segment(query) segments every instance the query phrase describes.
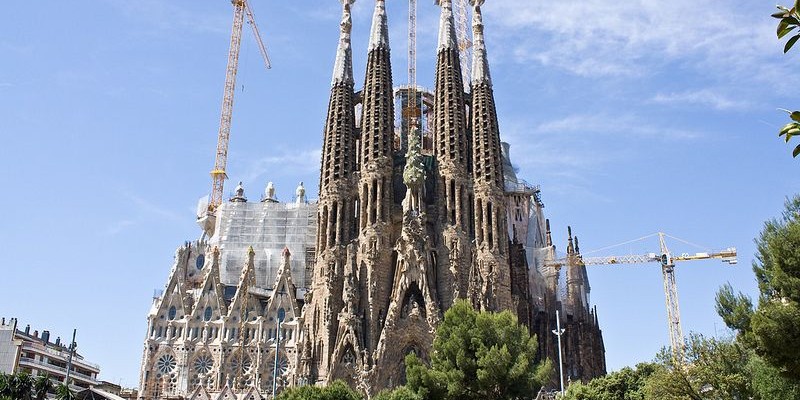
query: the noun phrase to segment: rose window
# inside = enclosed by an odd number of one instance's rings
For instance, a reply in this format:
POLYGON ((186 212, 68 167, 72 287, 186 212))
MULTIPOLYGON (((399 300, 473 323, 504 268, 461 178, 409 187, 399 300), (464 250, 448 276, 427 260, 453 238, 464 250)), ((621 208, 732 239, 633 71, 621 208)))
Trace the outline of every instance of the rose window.
POLYGON ((175 368, 177 363, 174 356, 170 354, 165 354, 158 359, 157 364, 157 369, 160 374, 165 375, 171 373, 175 368))
POLYGON ((236 373, 241 372, 248 372, 252 365, 251 361, 249 356, 245 354, 246 355, 237 355, 232 358, 230 362, 230 367, 232 372, 236 373))
POLYGON ((193 367, 196 373, 201 374, 206 374, 212 370, 213 366, 213 359, 208 355, 204 354, 196 358, 193 364, 193 367))

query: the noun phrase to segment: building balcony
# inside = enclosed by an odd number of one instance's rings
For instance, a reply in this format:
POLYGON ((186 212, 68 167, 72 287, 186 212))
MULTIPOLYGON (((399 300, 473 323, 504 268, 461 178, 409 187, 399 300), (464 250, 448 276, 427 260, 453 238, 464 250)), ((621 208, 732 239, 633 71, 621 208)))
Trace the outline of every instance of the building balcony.
MULTIPOLYGON (((62 367, 38 360, 26 357, 20 357, 19 364, 21 366, 27 367, 33 370, 40 370, 52 375, 65 376, 67 372, 66 367, 62 367)), ((74 369, 70 371, 70 377, 76 379, 74 380, 94 385, 98 384, 96 377, 79 372, 74 369)))

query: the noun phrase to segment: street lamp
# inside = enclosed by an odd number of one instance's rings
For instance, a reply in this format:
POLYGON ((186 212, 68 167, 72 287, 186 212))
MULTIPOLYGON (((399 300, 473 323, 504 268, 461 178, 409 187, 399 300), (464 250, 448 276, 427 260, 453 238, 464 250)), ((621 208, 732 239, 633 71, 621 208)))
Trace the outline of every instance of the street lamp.
POLYGON ((563 397, 564 393, 564 378, 563 369, 562 348, 561 337, 565 330, 560 327, 560 323, 559 310, 556 310, 556 329, 551 331, 558 337, 558 349, 559 363, 560 385, 560 391, 563 397))
POLYGON ((273 372, 272 393, 272 398, 274 399, 276 395, 277 383, 278 368, 279 360, 279 355, 281 336, 281 325, 285 317, 285 311, 283 308, 279 308, 277 315, 277 326, 275 342, 276 344, 274 364, 273 372))
POLYGON ((72 366, 72 361, 73 355, 76 349, 77 345, 75 341, 77 329, 73 329, 73 335, 72 340, 68 348, 69 350, 67 364, 66 369, 66 373, 64 383, 68 388, 69 383, 70 373, 72 366))

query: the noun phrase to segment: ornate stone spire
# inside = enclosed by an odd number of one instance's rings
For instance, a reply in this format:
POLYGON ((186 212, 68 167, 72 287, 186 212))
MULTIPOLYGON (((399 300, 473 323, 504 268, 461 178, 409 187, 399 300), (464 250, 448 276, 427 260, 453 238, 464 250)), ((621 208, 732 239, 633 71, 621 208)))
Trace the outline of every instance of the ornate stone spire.
POLYGON ((491 80, 486 51, 484 36, 484 28, 480 6, 484 3, 484 0, 472 0, 474 8, 473 13, 473 47, 472 76, 471 78, 473 83, 484 82, 491 85, 491 80))
POLYGON ((342 0, 343 6, 343 10, 342 19, 340 25, 340 34, 339 43, 336 54, 336 58, 333 71, 332 86, 338 83, 343 83, 353 85, 352 51, 351 44, 351 37, 352 21, 350 8, 354 0, 342 0))
POLYGON ((353 90, 352 53, 350 42, 351 21, 350 8, 353 0, 343 0, 343 14, 340 26, 340 38, 337 50, 334 68, 331 93, 325 127, 325 133, 323 141, 322 164, 320 179, 320 201, 324 200, 327 193, 336 191, 350 184, 339 184, 350 177, 355 168, 355 120, 353 98, 353 90))
POLYGON ((440 52, 444 49, 453 49, 458 47, 453 13, 451 0, 438 0, 438 3, 442 8, 440 20, 438 46, 438 51, 440 52))
MULTIPOLYGON (((363 94, 362 134, 361 141, 361 171, 374 171, 381 175, 387 174, 391 175, 391 156, 394 133, 394 115, 392 81, 387 19, 384 0, 376 0, 369 43, 367 64, 363 94)), ((380 179, 378 175, 370 179, 380 179)))
POLYGON ((464 251, 471 241, 473 225, 470 210, 473 200, 470 182, 471 164, 470 144, 466 108, 467 99, 463 87, 463 82, 451 0, 439 0, 441 9, 438 53, 436 67, 434 105, 434 145, 436 160, 438 167, 435 172, 436 190, 434 197, 437 201, 442 228, 441 247, 438 253, 450 262, 437 264, 437 291, 442 294, 441 302, 444 309, 451 306, 454 297, 465 297, 468 289, 469 266, 471 262, 470 251, 464 251))
POLYGON ((371 51, 379 47, 389 50, 389 43, 388 30, 387 17, 384 0, 376 0, 376 3, 372 22, 370 38, 368 47, 368 51, 371 51))

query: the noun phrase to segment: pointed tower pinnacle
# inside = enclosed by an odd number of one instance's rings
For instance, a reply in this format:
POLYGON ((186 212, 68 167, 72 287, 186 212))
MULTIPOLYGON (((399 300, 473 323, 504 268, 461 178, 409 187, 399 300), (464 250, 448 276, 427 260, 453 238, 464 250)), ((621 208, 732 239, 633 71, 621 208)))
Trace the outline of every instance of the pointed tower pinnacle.
POLYGON ((376 4, 372 22, 370 38, 368 48, 368 52, 380 47, 389 50, 389 45, 388 30, 387 17, 384 0, 376 0, 376 4))
POLYGON ((452 6, 452 0, 437 0, 437 3, 442 7, 439 30, 438 51, 440 52, 445 49, 457 49, 458 47, 457 39, 452 6))
POLYGON ((571 228, 571 226, 568 226, 568 239, 567 254, 569 255, 574 254, 574 249, 573 238, 571 228))
POLYGON ((484 28, 480 6, 484 3, 484 0, 472 0, 474 8, 473 13, 473 49, 472 76, 471 78, 473 83, 484 82, 491 85, 491 80, 487 58, 484 36, 484 28))
POLYGON ((352 20, 350 8, 354 0, 343 0, 343 13, 340 25, 340 35, 339 44, 337 50, 332 79, 332 86, 341 83, 353 85, 352 51, 351 44, 351 40, 352 20))

